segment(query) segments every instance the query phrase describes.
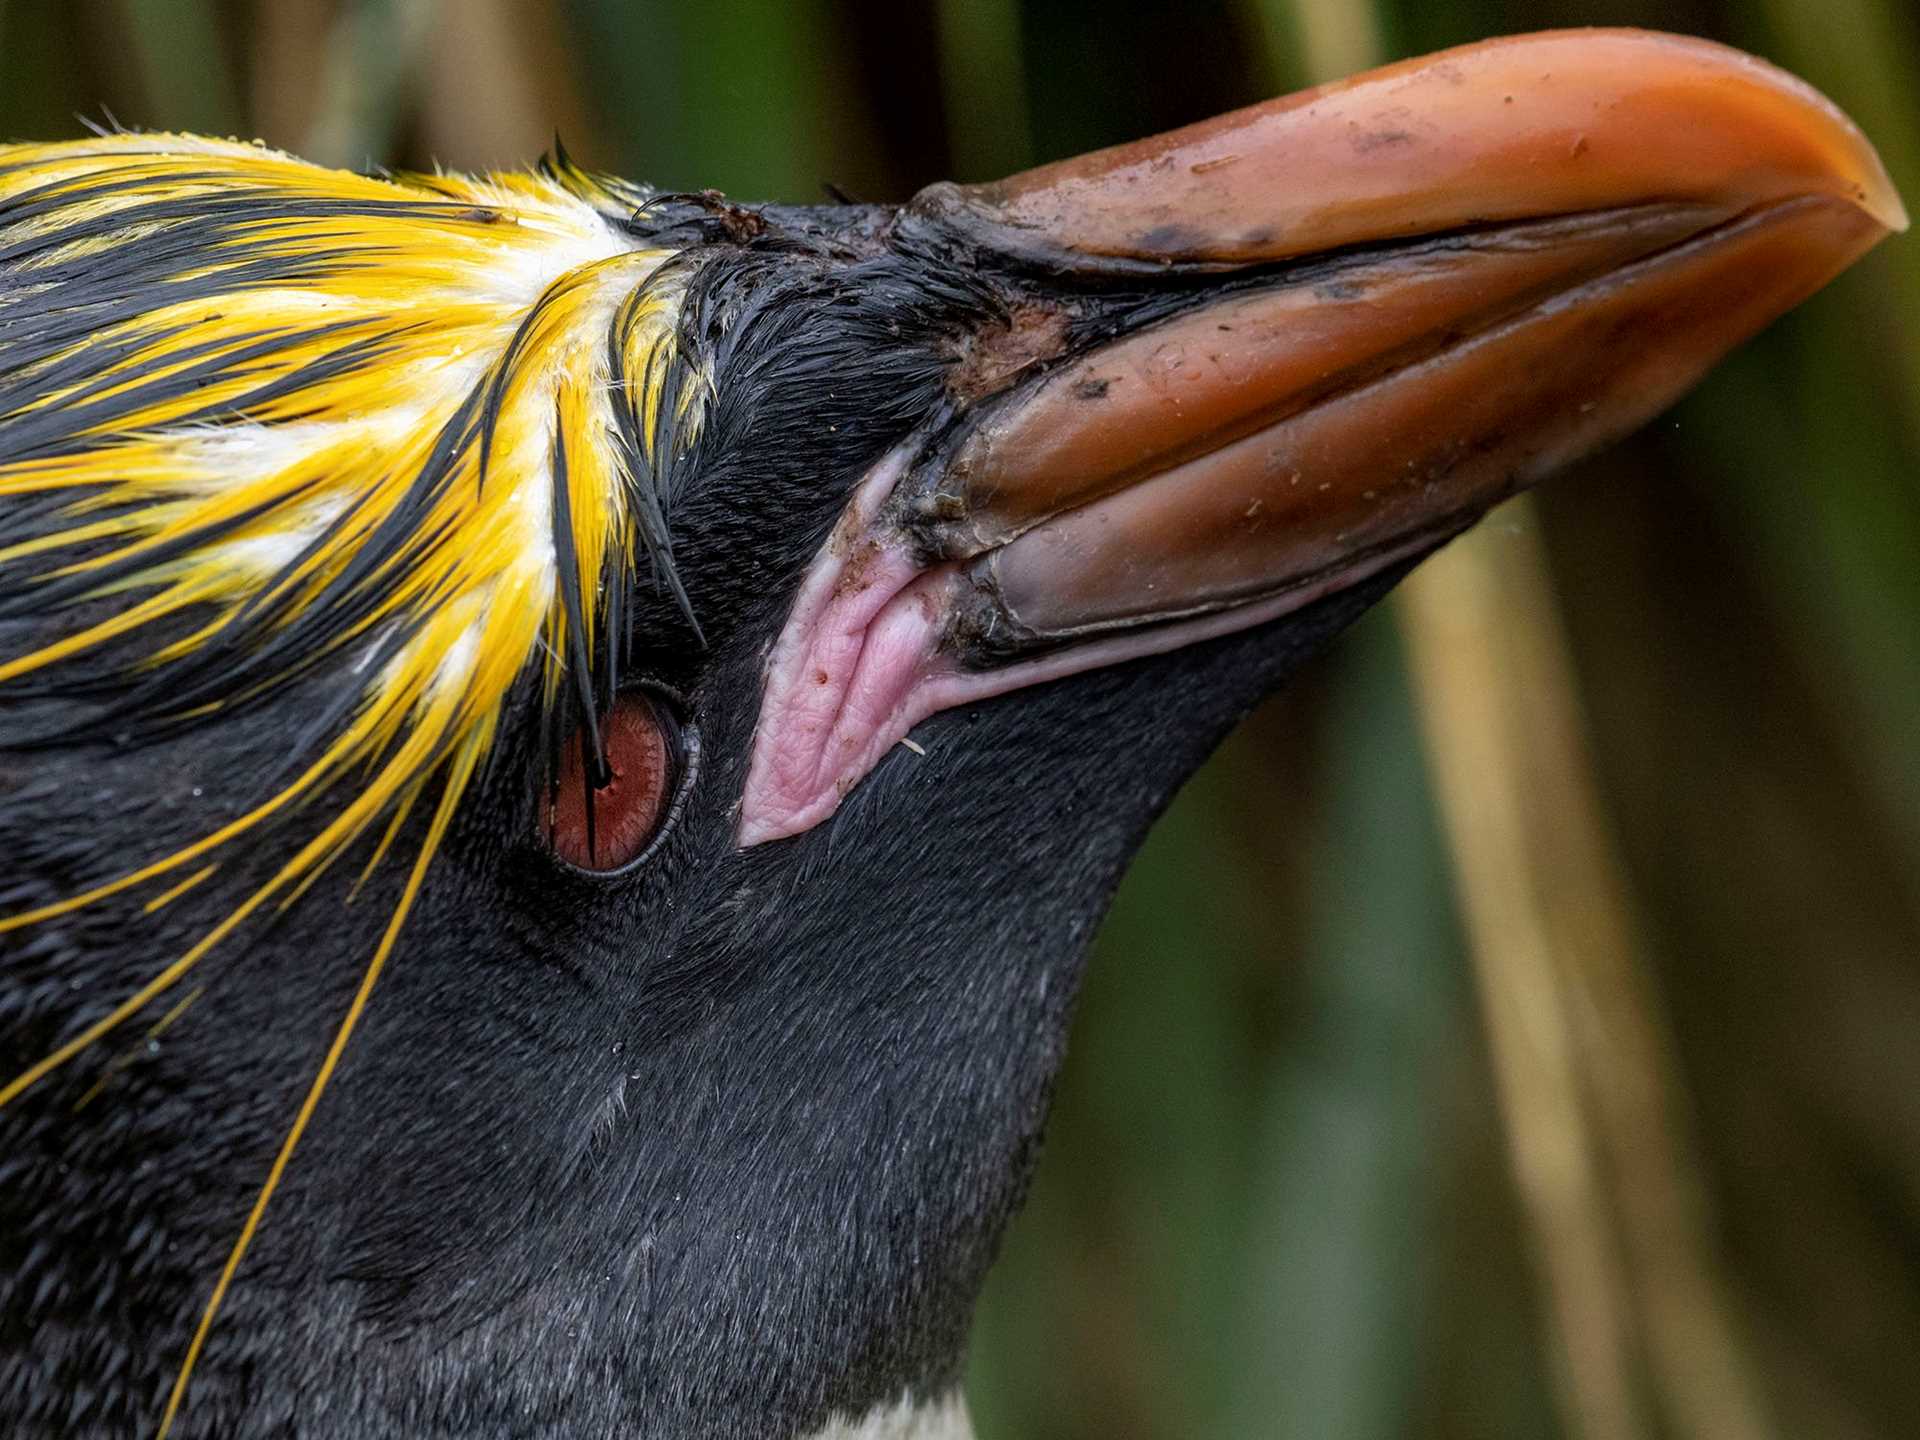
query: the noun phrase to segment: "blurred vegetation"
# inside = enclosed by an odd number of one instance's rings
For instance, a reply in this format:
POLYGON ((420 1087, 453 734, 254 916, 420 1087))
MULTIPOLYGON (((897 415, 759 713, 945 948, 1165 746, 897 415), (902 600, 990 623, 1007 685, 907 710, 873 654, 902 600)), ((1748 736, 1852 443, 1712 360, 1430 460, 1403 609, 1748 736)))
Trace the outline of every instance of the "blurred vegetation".
MULTIPOLYGON (((1155 831, 1102 936, 1042 1175, 984 1305, 971 1391, 982 1434, 1004 1440, 1610 1436, 1910 1437, 1920 1408, 1920 620, 1920 241, 1893 242, 1737 356, 1673 415, 1544 492, 1533 512, 1495 515, 1454 577, 1508 575, 1518 650, 1491 631, 1447 631, 1501 684, 1547 688, 1547 735, 1515 734, 1528 764, 1559 767, 1521 808, 1512 896, 1478 863, 1472 816, 1435 800, 1500 786, 1449 727, 1432 621, 1457 619, 1440 589, 1376 616, 1240 731, 1155 831), (1585 1126, 1574 1226, 1611 1259, 1608 1334, 1569 1322, 1564 1268, 1529 1175, 1528 1136, 1585 1126), (1501 986, 1546 984, 1569 1040, 1564 1114, 1510 1083, 1530 1059, 1501 986), (1495 962, 1473 917, 1528 893, 1558 917, 1563 948, 1495 962)), ((1503 32, 1572 24, 1646 24, 1716 37, 1770 57, 1824 88, 1863 124, 1911 200, 1920 195, 1920 17, 1906 0, 955 0, 932 4, 755 0, 0 0, 0 134, 66 136, 86 117, 254 135, 333 163, 476 166, 529 160, 558 128, 582 161, 672 187, 717 186, 743 198, 902 197, 935 177, 974 178, 1179 124, 1365 63, 1503 32)))

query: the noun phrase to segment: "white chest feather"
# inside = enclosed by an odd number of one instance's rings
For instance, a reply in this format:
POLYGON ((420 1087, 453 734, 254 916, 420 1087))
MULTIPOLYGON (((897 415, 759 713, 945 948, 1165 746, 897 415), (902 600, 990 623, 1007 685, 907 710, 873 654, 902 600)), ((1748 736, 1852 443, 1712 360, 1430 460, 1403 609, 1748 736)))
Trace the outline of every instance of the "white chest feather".
POLYGON ((808 1436, 805 1440, 973 1440, 973 1431, 963 1398, 957 1392, 936 1400, 920 1402, 903 1395, 900 1400, 877 1407, 858 1419, 835 1418, 823 1429, 808 1436))

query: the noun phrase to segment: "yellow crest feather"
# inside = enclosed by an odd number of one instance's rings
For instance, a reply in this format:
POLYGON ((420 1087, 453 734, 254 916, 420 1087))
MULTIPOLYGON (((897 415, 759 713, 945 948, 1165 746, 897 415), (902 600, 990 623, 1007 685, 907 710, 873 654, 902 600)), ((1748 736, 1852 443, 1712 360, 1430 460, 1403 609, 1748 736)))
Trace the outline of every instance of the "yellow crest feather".
POLYGON ((178 135, 114 134, 67 144, 0 147, 0 617, 87 606, 85 623, 28 654, 0 654, 0 687, 52 684, 68 667, 120 656, 136 720, 158 726, 190 724, 261 698, 331 660, 358 668, 336 723, 290 778, 220 829, 53 904, 0 918, 5 933, 157 881, 154 909, 215 874, 231 846, 283 814, 326 797, 334 808, 274 875, 109 1014, 0 1087, 2 1106, 180 983, 199 960, 265 905, 294 898, 351 848, 373 836, 375 863, 423 803, 430 821, 397 907, 204 1313, 160 1427, 170 1426, 221 1299, 385 961, 463 793, 495 739, 510 692, 530 667, 542 666, 544 698, 587 681, 603 601, 663 539, 641 472, 698 430, 700 383, 676 351, 682 277, 624 223, 646 192, 557 163, 529 174, 379 178, 328 170, 256 145, 178 135))

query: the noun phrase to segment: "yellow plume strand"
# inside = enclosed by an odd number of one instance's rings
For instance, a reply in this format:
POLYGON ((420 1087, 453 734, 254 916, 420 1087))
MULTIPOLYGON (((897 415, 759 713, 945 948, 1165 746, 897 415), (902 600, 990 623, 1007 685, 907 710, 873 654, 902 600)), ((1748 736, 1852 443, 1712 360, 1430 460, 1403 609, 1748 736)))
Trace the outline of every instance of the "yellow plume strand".
POLYGON ((113 722, 166 731, 204 723, 315 675, 354 689, 294 774, 207 835, 56 902, 0 918, 0 933, 49 921, 163 878, 149 914, 209 879, 232 844, 326 798, 334 807, 270 877, 129 997, 0 1087, 1 1107, 164 996, 263 905, 292 903, 361 840, 374 841, 359 887, 387 855, 430 784, 438 794, 394 911, 206 1304, 160 1421, 163 1440, 254 1234, 350 1039, 521 675, 539 666, 541 700, 587 685, 606 595, 631 583, 643 548, 660 561, 659 501, 640 480, 698 433, 706 380, 677 350, 681 277, 624 224, 648 192, 553 159, 531 174, 378 178, 326 170, 259 146, 178 135, 113 134, 69 144, 0 147, 0 619, 113 600, 103 616, 29 653, 0 656, 0 701, 21 682, 55 696, 72 665, 115 663, 123 678, 113 722))

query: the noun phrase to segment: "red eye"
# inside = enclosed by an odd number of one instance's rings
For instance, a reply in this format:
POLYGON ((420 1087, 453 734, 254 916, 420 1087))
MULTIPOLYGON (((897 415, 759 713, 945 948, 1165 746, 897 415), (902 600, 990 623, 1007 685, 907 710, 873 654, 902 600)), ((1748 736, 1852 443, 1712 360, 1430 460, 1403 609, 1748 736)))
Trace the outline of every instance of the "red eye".
POLYGON ((644 853, 670 812, 680 770, 681 732, 661 702, 639 692, 621 695, 601 720, 601 739, 608 772, 605 784, 589 789, 593 765, 591 736, 578 736, 564 748, 556 792, 543 792, 543 833, 554 854, 572 866, 595 873, 619 870, 644 853))

